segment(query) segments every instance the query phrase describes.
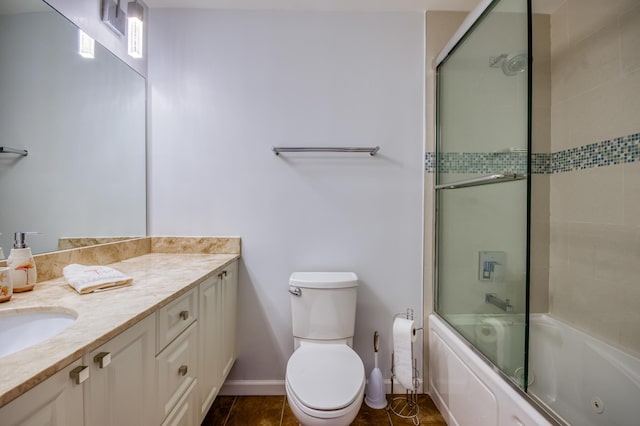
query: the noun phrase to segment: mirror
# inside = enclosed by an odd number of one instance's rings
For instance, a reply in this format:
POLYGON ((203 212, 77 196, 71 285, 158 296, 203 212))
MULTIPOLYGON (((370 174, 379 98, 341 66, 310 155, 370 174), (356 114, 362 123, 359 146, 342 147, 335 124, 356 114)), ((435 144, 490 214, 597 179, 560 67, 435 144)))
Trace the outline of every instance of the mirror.
POLYGON ((13 244, 13 232, 18 231, 38 231, 41 235, 31 235, 28 242, 35 254, 57 250, 59 238, 85 238, 146 235, 145 96, 145 79, 96 41, 93 59, 79 55, 79 31, 77 27, 41 0, 0 0, 0 134, 0 146, 29 151, 27 156, 5 152, 0 154, 0 243, 6 257, 13 244))

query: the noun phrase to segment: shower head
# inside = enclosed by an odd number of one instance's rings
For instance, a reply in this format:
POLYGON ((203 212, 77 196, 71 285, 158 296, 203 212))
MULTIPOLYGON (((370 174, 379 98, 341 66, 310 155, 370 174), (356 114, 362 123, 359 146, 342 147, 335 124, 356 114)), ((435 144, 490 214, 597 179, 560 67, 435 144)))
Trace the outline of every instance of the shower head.
POLYGON ((502 63, 501 67, 505 75, 512 76, 520 73, 526 70, 528 66, 528 56, 526 52, 520 52, 516 53, 513 53, 507 56, 502 63))
POLYGON ((514 53, 508 54, 503 53, 495 57, 490 57, 489 66, 493 68, 502 68, 503 73, 508 76, 512 76, 520 73, 526 70, 528 66, 528 56, 526 52, 518 52, 514 53))

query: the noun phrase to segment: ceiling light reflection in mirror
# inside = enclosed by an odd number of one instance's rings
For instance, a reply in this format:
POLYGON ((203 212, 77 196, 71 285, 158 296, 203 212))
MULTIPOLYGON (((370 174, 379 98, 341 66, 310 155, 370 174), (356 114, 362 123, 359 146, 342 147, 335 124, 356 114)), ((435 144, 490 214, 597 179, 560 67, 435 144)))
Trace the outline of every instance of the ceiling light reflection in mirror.
POLYGON ((90 49, 84 45, 81 49, 78 28, 43 2, 32 0, 0 0, 0 141, 0 145, 28 151, 28 156, 0 154, 0 246, 7 255, 13 243, 13 232, 37 230, 42 233, 29 242, 35 254, 57 250, 59 238, 86 238, 136 236, 146 236, 145 93, 145 79, 98 43, 94 43, 94 59, 87 59, 90 49))

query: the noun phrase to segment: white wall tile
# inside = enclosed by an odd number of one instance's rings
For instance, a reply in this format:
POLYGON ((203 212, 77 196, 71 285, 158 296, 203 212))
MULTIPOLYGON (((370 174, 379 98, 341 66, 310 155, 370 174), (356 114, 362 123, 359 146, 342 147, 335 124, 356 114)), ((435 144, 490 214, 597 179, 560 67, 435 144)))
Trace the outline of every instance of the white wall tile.
POLYGON ((554 175, 551 182, 551 208, 552 220, 565 220, 573 222, 583 222, 609 224, 622 224, 624 220, 622 207, 624 198, 623 175, 623 169, 622 165, 587 169, 554 175))
MULTIPOLYGON (((602 339, 622 348, 638 352, 640 339, 629 331, 640 322, 638 308, 640 289, 637 285, 640 251, 638 228, 640 209, 638 198, 640 175, 638 162, 562 173, 551 176, 550 297, 550 310, 553 314, 602 339)), ((640 103, 638 93, 640 87, 637 46, 640 41, 637 0, 569 0, 551 17, 552 49, 552 151, 558 151, 640 132, 640 103)))
POLYGON ((570 49, 555 56, 552 63, 552 82, 554 90, 559 90, 564 97, 560 96, 555 98, 560 100, 575 96, 597 87, 620 76, 620 56, 617 21, 601 29, 584 39, 570 45, 570 49))
POLYGON ((637 4, 637 0, 567 0, 568 9, 567 14, 568 29, 570 36, 570 42, 575 43, 580 41, 607 26, 616 26, 618 15, 626 12, 637 4))
POLYGON ((636 161, 636 162, 623 165, 624 171, 624 224, 630 226, 640 227, 640 162, 636 161))
POLYGON ((626 73, 640 69, 640 50, 639 46, 640 42, 640 4, 620 17, 620 35, 621 49, 622 71, 626 73))

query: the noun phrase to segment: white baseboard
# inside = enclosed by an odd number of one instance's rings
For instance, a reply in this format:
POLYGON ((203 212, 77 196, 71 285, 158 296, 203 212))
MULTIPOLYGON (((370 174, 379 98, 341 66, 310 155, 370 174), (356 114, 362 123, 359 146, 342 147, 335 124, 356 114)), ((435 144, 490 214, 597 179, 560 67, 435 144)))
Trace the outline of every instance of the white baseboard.
MULTIPOLYGON (((284 380, 229 380, 224 383, 218 395, 240 396, 269 395, 286 395, 284 380)), ((397 382, 394 382, 394 394, 404 394, 407 390, 397 382)), ((385 386, 385 391, 387 394, 391 393, 391 380, 387 378, 384 382, 385 386)), ((423 384, 421 379, 419 382, 418 393, 423 393, 423 384)))
POLYGON ((259 395, 263 396, 278 395, 286 395, 284 380, 226 380, 221 389, 218 395, 243 396, 259 395))

